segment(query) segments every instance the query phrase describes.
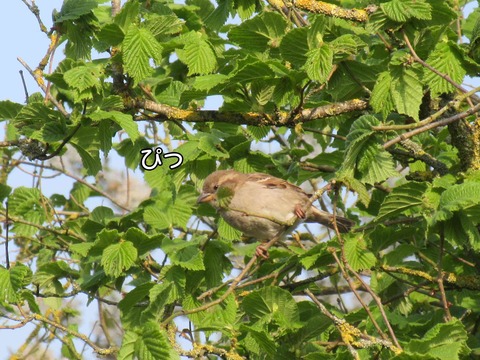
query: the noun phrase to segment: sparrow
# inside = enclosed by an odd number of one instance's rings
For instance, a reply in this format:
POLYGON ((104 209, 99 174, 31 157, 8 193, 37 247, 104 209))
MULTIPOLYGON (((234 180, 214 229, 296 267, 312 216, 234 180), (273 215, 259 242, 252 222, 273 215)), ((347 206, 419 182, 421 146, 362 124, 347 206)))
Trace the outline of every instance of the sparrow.
MULTIPOLYGON (((286 235, 287 230, 293 230, 292 226, 300 222, 319 223, 330 228, 334 228, 332 215, 309 204, 310 196, 303 189, 284 180, 264 173, 254 173, 246 174, 233 170, 218 170, 209 175, 205 180, 201 195, 197 198, 197 203, 207 203, 214 207, 226 222, 233 227, 243 232, 245 236, 253 237, 262 242, 286 235)), ((336 216, 337 229, 343 233, 348 232, 355 223, 347 218, 336 216)), ((262 249, 257 249, 257 256, 267 257, 262 249)))

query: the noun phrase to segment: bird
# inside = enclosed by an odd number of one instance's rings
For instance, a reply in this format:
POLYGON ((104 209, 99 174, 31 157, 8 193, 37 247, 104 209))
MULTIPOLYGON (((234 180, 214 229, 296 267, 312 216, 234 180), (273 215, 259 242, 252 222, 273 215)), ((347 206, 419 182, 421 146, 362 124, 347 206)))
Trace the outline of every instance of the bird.
MULTIPOLYGON (((263 173, 244 173, 233 170, 218 170, 208 175, 205 180, 201 193, 196 203, 207 203, 214 207, 222 218, 231 226, 243 232, 246 236, 255 238, 262 243, 277 237, 282 238, 289 230, 293 230, 292 226, 300 222, 319 223, 330 228, 334 229, 334 218, 332 214, 321 210, 311 205, 310 200, 311 195, 307 194, 303 189, 283 179, 263 173)), ((336 216, 336 222, 338 230, 343 233, 349 232, 355 223, 351 220, 340 216, 336 216)), ((259 246, 256 252, 257 256, 268 257, 266 250, 259 246)))

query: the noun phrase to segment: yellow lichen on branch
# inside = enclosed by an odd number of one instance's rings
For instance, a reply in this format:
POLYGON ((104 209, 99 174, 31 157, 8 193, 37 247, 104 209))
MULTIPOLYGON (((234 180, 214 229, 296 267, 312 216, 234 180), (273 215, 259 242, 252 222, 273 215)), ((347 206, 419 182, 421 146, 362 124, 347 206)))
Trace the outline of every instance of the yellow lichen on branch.
POLYGON ((311 0, 295 0, 295 6, 300 9, 311 12, 323 14, 329 16, 361 22, 367 22, 369 14, 375 11, 376 7, 368 7, 365 9, 346 9, 333 4, 321 1, 311 0))
POLYGON ((280 111, 274 114, 268 114, 253 112, 242 113, 236 112, 225 112, 213 110, 186 110, 155 102, 151 100, 139 100, 127 106, 148 111, 152 113, 150 116, 137 118, 136 120, 147 120, 166 121, 171 120, 193 122, 222 122, 241 125, 270 126, 282 126, 293 127, 299 124, 319 119, 356 111, 363 110, 368 106, 367 102, 359 99, 354 99, 343 102, 330 104, 310 109, 304 109, 294 116, 287 112, 280 111))

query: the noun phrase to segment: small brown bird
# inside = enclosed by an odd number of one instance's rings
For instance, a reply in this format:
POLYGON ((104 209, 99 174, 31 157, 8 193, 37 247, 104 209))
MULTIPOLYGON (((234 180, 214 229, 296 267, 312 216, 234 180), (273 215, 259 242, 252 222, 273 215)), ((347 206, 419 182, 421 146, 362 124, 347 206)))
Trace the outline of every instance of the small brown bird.
MULTIPOLYGON (((245 174, 232 170, 219 170, 209 175, 205 180, 202 192, 196 203, 210 203, 228 224, 241 231, 247 236, 255 237, 259 241, 267 241, 277 236, 282 236, 294 223, 298 218, 309 223, 319 223, 333 229, 333 215, 311 206, 307 209, 310 195, 306 194, 301 188, 281 179, 262 173, 245 174)), ((336 220, 337 226, 340 232, 348 232, 355 222, 337 215, 336 220)), ((256 251, 259 256, 266 257, 265 253, 261 249, 256 251)))

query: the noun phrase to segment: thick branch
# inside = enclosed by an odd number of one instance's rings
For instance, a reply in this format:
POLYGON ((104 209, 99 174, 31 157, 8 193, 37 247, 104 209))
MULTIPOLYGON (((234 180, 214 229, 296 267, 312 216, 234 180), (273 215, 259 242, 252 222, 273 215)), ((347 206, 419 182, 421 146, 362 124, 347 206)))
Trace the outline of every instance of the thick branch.
POLYGON ((310 0, 296 0, 294 4, 297 8, 311 12, 323 14, 329 16, 350 20, 358 22, 367 22, 369 14, 373 13, 378 7, 371 5, 364 9, 346 9, 333 4, 327 3, 322 1, 310 0))
MULTIPOLYGON (((261 126, 282 126, 293 127, 298 124, 328 117, 365 109, 368 105, 366 101, 355 99, 339 103, 335 103, 315 108, 303 110, 292 119, 289 113, 283 112, 273 115, 251 112, 244 113, 228 112, 223 112, 212 110, 184 110, 167 105, 157 103, 152 100, 137 100, 134 106, 139 109, 143 109, 155 113, 151 120, 163 121, 172 120, 203 123, 204 122, 223 122, 228 123, 261 126)), ((139 120, 145 120, 151 118, 140 118, 139 120)))

